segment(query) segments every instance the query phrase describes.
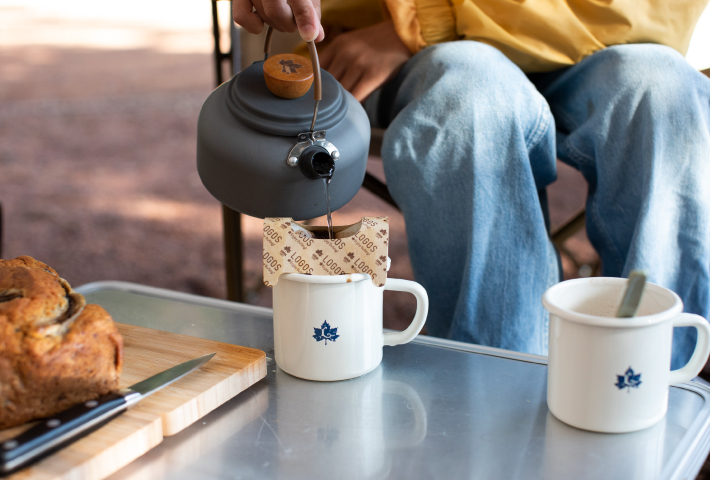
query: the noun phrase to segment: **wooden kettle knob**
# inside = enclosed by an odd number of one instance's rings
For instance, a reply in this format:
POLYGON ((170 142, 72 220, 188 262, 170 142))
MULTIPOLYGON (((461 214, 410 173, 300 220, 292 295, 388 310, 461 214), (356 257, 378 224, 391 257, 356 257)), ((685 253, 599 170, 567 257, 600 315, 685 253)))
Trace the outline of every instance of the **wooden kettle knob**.
POLYGON ((264 62, 263 69, 265 81, 268 88, 273 94, 279 97, 289 99, 293 99, 301 97, 309 90, 314 78, 311 61, 302 56, 294 54, 278 54, 270 57, 264 62))

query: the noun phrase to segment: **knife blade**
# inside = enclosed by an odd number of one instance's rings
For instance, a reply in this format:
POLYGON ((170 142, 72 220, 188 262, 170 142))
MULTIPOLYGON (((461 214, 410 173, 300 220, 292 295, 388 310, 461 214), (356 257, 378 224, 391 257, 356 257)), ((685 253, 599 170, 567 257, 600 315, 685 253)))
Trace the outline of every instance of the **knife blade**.
POLYGON ((216 353, 212 353, 182 363, 150 377, 129 387, 74 406, 40 422, 16 437, 4 441, 0 446, 0 473, 5 474, 16 470, 72 442, 116 416, 146 397, 174 382, 208 362, 216 353))

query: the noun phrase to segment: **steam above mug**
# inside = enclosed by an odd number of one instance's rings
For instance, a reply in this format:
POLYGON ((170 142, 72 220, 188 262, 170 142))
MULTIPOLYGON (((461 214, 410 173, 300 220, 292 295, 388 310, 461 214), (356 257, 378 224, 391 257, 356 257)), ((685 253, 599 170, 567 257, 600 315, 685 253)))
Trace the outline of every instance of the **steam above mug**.
MULTIPOLYGON (((331 206, 335 211, 356 196, 364 178, 370 139, 370 124, 364 109, 329 73, 320 70, 315 45, 308 43, 313 62, 314 82, 306 94, 294 99, 279 98, 267 88, 263 68, 264 62, 256 62, 213 91, 203 105, 198 119, 197 168, 203 184, 214 197, 235 211, 256 217, 290 217, 298 220, 319 217, 327 212, 321 170, 312 166, 312 162, 329 156, 334 166, 330 187, 331 206)), ((267 58, 271 32, 267 32, 265 51, 267 58)))

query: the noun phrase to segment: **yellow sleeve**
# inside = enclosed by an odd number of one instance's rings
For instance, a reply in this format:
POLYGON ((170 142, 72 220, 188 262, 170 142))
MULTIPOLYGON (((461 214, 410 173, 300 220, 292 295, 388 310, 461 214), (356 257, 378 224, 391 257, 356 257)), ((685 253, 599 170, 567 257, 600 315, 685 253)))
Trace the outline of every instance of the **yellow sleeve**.
MULTIPOLYGON (((318 50, 326 48, 331 41, 341 33, 370 26, 383 21, 385 17, 385 12, 380 0, 321 0, 321 23, 325 32, 325 40, 317 44, 318 50)), ((293 52, 310 59, 310 54, 305 42, 300 42, 293 52)))
POLYGON ((392 19, 396 31, 403 42, 412 53, 416 53, 426 46, 456 40, 460 38, 456 31, 456 22, 451 3, 447 0, 382 0, 387 17, 392 19))
POLYGON ((339 32, 352 30, 361 28, 376 24, 384 20, 384 14, 380 0, 321 0, 321 21, 324 27, 333 29, 339 32))
POLYGON ((588 55, 609 45, 632 43, 655 43, 670 46, 685 55, 695 24, 709 0, 648 0, 644 1, 616 0, 382 0, 402 40, 414 53, 429 45, 460 39, 476 40, 495 46, 526 72, 548 71, 575 64, 588 55))

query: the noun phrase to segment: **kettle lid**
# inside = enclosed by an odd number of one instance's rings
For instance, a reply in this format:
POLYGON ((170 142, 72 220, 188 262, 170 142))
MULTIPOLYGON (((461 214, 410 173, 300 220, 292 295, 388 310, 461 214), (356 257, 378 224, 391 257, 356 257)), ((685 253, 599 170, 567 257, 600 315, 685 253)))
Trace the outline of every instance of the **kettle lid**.
MULTIPOLYGON (((263 61, 254 63, 235 76, 227 83, 226 104, 231 113, 242 123, 265 133, 286 136, 294 136, 310 130, 313 117, 315 104, 312 85, 306 94, 296 99, 283 99, 270 92, 265 83, 263 71, 263 61)), ((319 103, 315 130, 327 130, 339 123, 347 113, 348 107, 343 87, 327 72, 322 69, 322 98, 319 103)))

